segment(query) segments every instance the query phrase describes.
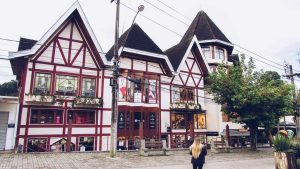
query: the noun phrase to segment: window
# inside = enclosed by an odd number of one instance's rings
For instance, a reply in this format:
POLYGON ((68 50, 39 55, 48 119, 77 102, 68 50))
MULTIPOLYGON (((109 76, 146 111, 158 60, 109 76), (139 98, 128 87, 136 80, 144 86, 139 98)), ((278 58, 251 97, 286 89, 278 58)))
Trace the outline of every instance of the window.
POLYGON ((47 150, 47 139, 45 138, 30 138, 28 139, 27 148, 27 152, 46 152, 47 150))
POLYGON ((172 95, 172 99, 173 103, 180 102, 180 88, 176 86, 173 86, 172 95))
POLYGON ((206 127, 206 118, 205 114, 194 114, 194 125, 195 129, 205 129, 206 127))
POLYGON ((31 111, 30 120, 30 124, 62 124, 63 114, 63 110, 49 109, 32 109, 31 111))
POLYGON ((221 48, 217 47, 216 49, 215 56, 216 59, 224 60, 224 50, 221 48))
MULTIPOLYGON (((147 93, 145 93, 146 97, 148 94, 148 101, 145 102, 148 103, 156 103, 157 97, 157 88, 156 84, 157 84, 156 80, 148 80, 147 78, 148 83, 147 84, 149 85, 149 89, 144 91, 147 93)), ((145 82, 146 84, 146 81, 145 82)))
POLYGON ((185 129, 186 127, 184 114, 182 113, 175 113, 171 115, 172 127, 172 129, 185 129))
POLYGON ((212 56, 211 52, 210 47, 203 47, 202 50, 205 57, 206 58, 212 58, 212 56))
POLYGON ((57 75, 56 78, 56 94, 61 95, 73 96, 77 94, 77 77, 69 76, 57 75))
POLYGON ((78 147, 79 151, 93 151, 94 149, 94 137, 79 137, 79 145, 78 147))
POLYGON ((95 79, 85 78, 83 78, 82 83, 82 96, 93 97, 95 97, 95 89, 96 83, 95 79))
POLYGON ((141 114, 141 112, 134 112, 134 129, 139 129, 139 125, 142 119, 141 114))
POLYGON ((180 98, 181 102, 194 102, 194 89, 190 88, 180 88, 180 98))
MULTIPOLYGON (((63 138, 53 143, 50 147, 52 152, 65 152, 67 148, 66 145, 67 147, 67 139, 63 138)), ((71 142, 70 143, 70 151, 75 151, 75 144, 71 142)))
POLYGON ((50 86, 51 78, 51 74, 40 73, 36 73, 35 82, 33 92, 33 94, 37 94, 42 95, 40 94, 46 95, 50 93, 50 86))
POLYGON ((73 124, 95 124, 95 111, 83 110, 71 110, 73 111, 69 111, 68 115, 70 121, 71 118, 73 124))

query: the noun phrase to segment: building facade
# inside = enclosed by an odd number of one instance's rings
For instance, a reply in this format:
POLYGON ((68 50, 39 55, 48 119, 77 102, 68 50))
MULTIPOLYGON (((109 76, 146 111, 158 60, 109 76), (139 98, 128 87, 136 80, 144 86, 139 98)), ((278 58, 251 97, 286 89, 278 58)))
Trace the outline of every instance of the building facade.
POLYGON ((0 141, 0 150, 5 150, 5 151, 9 150, 13 150, 14 148, 16 136, 18 115, 19 104, 18 99, 17 97, 5 96, 0 96, 0 136, 1 134, 0 141))
MULTIPOLYGON (((66 151, 109 151, 110 138, 112 94, 110 85, 112 73, 113 46, 105 56, 78 2, 75 2, 39 41, 21 38, 18 52, 10 53, 10 58, 14 73, 20 82, 20 100, 16 145, 23 145, 23 152, 66 151)), ((120 58, 119 67, 120 75, 118 79, 119 90, 118 95, 118 145, 120 149, 135 149, 134 140, 140 137, 147 138, 166 139, 170 148, 176 148, 187 147, 190 141, 196 136, 200 136, 203 141, 207 141, 207 137, 219 135, 222 117, 219 106, 213 102, 205 91, 205 79, 215 68, 217 64, 228 62, 233 46, 208 17, 204 12, 199 12, 181 41, 173 47, 163 52, 136 23, 119 38, 119 50, 120 58), (212 32, 217 35, 206 36, 212 32)))

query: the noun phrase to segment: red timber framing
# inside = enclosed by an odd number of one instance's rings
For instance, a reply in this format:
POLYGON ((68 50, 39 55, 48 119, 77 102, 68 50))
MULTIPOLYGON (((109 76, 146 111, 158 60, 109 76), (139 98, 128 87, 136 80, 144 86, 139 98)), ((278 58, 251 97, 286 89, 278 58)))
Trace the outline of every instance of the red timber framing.
POLYGON ((32 139, 46 139, 46 151, 51 151, 51 145, 54 141, 53 140, 72 138, 72 142, 74 150, 79 151, 80 137, 91 137, 93 141, 92 151, 101 150, 101 137, 108 135, 102 133, 103 122, 103 110, 110 111, 112 110, 109 108, 77 106, 73 106, 74 98, 82 95, 83 78, 95 79, 94 97, 99 97, 103 98, 104 86, 104 70, 102 68, 104 64, 100 56, 83 23, 77 16, 70 16, 50 37, 40 48, 27 62, 21 76, 22 78, 21 85, 22 87, 20 101, 19 118, 18 123, 16 145, 20 144, 24 145, 22 151, 27 152, 29 144, 32 144, 32 139), (25 102, 24 97, 28 94, 35 94, 34 91, 37 73, 45 73, 51 75, 50 82, 50 96, 56 95, 55 103, 48 104, 25 102), (62 110, 62 121, 58 124, 48 124, 44 123, 34 124, 31 123, 31 115, 33 109, 54 110, 62 110), (56 91, 57 79, 58 75, 65 75, 71 77, 75 77, 77 80, 76 86, 77 90, 73 96, 64 97, 58 98, 56 91), (95 111, 93 124, 88 123, 74 124, 74 120, 70 126, 68 120, 68 113, 75 110, 88 111, 95 111), (30 84, 25 82, 30 80, 30 84))
MULTIPOLYGON (((196 56, 196 52, 195 54, 192 49, 190 54, 185 60, 181 61, 184 62, 179 74, 178 73, 178 78, 174 77, 171 79, 170 83, 162 83, 170 86, 170 103, 173 103, 173 85, 180 88, 193 89, 195 94, 194 98, 194 103, 199 103, 199 90, 205 90, 201 84, 205 75, 196 56)), ((170 112, 170 132, 162 133, 165 136, 169 135, 170 141, 170 148, 178 148, 182 146, 185 148, 186 145, 176 145, 178 143, 176 139, 180 136, 185 140, 183 144, 186 144, 189 140, 188 141, 189 136, 192 140, 196 136, 204 136, 206 141, 206 132, 198 132, 194 131, 194 114, 204 113, 202 112, 198 112, 190 113, 172 110, 170 109, 164 109, 161 111, 166 111, 170 112), (176 131, 176 129, 172 129, 172 116, 178 113, 184 115, 186 129, 185 127, 185 133, 181 130, 176 131)), ((180 102, 186 102, 186 100, 180 99, 180 102)))

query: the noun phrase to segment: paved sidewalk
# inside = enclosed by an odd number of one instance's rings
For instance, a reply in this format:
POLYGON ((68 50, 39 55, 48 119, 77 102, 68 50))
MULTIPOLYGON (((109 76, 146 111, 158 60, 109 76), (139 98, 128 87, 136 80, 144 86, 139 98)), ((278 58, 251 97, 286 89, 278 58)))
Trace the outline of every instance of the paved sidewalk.
MULTIPOLYGON (((168 156, 159 156, 143 157, 139 156, 137 152, 119 152, 118 157, 113 159, 108 157, 108 153, 98 153, 94 152, 90 153, 57 153, 23 154, 16 154, 6 153, 0 154, 0 169, 32 169, 30 168, 40 169, 73 168, 85 168, 92 169, 90 168, 107 169, 173 169, 187 169, 192 168, 190 161, 191 156, 188 154, 187 150, 183 151, 170 151, 168 156)), ((206 158, 204 169, 274 169, 274 161, 272 149, 261 149, 255 152, 249 151, 244 151, 232 153, 227 153, 215 154, 209 153, 206 158)))

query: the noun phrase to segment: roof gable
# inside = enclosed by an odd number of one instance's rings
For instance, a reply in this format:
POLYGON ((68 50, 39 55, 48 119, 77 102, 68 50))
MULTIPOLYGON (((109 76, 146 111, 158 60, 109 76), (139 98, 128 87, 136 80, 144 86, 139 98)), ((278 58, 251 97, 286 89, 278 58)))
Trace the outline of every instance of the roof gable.
POLYGON ((169 59, 172 64, 175 71, 178 72, 182 69, 185 61, 188 55, 191 51, 197 55, 195 56, 199 62, 201 68, 205 74, 206 76, 210 72, 208 63, 207 62, 203 54, 200 46, 198 43, 196 36, 194 36, 184 41, 182 41, 178 44, 165 51, 169 59))
POLYGON ((85 15, 78 1, 76 1, 56 22, 42 37, 39 41, 32 46, 32 48, 28 48, 27 50, 22 50, 18 52, 11 52, 9 53, 9 57, 10 59, 22 57, 30 55, 33 55, 37 53, 44 47, 46 43, 50 40, 58 33, 60 29, 62 29, 64 24, 69 20, 74 17, 78 19, 76 20, 83 25, 83 30, 86 38, 91 42, 90 44, 93 51, 93 53, 95 53, 97 57, 99 62, 103 62, 101 63, 106 65, 107 61, 104 55, 98 53, 103 53, 103 51, 98 41, 97 40, 95 35, 91 28, 85 15))
POLYGON ((192 22, 188 29, 184 35, 181 41, 185 41, 185 40, 190 38, 194 36, 195 35, 199 41, 212 40, 218 40, 231 44, 231 43, 227 38, 217 26, 209 17, 204 11, 200 11, 196 16, 192 22))
MULTIPOLYGON (((164 55, 163 51, 156 45, 153 41, 138 25, 139 24, 134 24, 134 25, 123 33, 119 39, 119 43, 118 47, 120 48, 122 47, 129 48, 137 50, 149 52, 157 54, 161 54, 164 55)), ((110 60, 113 58, 114 52, 114 45, 113 45, 106 55, 107 59, 110 60)))

